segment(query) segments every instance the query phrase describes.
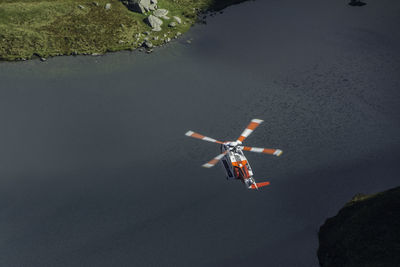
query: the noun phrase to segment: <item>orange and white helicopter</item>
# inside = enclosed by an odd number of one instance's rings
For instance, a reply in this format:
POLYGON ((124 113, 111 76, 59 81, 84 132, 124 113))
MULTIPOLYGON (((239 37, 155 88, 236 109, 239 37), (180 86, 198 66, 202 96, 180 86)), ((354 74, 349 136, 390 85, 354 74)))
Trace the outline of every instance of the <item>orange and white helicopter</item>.
POLYGON ((233 141, 222 142, 206 136, 190 131, 189 131, 184 135, 188 136, 206 141, 221 144, 221 153, 210 161, 202 165, 204 168, 210 168, 216 165, 221 159, 226 171, 228 180, 233 180, 238 179, 242 181, 248 189, 256 189, 271 184, 267 182, 256 183, 253 177, 253 172, 246 158, 243 153, 243 150, 252 152, 269 154, 279 156, 282 154, 282 150, 278 149, 271 149, 243 146, 242 142, 264 121, 259 119, 253 119, 237 140, 233 141))

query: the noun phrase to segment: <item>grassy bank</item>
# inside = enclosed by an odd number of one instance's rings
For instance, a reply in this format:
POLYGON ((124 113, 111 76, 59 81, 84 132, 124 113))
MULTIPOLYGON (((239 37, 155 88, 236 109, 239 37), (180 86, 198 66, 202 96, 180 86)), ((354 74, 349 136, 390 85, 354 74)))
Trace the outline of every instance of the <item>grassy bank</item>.
POLYGON ((343 208, 339 212, 336 216, 328 219, 320 229, 319 234, 319 243, 318 256, 321 266, 328 267, 373 267, 380 266, 384 267, 400 266, 400 187, 380 193, 371 195, 358 195, 343 208))
POLYGON ((146 37, 155 45, 160 45, 189 29, 196 21, 198 12, 210 9, 220 9, 234 3, 241 2, 241 0, 160 0, 158 6, 169 10, 168 17, 179 16, 184 22, 173 28, 168 27, 168 21, 164 22, 161 32, 152 32, 150 27, 143 21, 148 15, 131 12, 119 0, 0 0, 0 60, 20 60, 32 58, 33 56, 46 57, 60 55, 83 54, 102 54, 108 51, 135 49, 141 45, 146 37), (105 7, 108 2, 112 5, 108 11, 105 7), (146 36, 143 32, 149 32, 151 36, 146 36))

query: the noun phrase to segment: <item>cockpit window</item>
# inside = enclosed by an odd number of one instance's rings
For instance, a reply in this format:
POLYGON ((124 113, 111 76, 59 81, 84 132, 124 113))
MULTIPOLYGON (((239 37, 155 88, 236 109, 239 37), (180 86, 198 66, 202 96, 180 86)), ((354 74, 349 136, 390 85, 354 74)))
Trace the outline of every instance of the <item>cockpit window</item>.
POLYGON ((246 166, 248 170, 251 170, 250 166, 246 161, 246 166))

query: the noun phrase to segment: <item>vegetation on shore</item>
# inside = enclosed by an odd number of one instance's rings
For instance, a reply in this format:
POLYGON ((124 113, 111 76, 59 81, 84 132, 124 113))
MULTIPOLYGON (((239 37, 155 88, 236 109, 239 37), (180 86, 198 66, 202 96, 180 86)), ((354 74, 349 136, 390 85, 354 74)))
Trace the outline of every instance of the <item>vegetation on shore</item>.
POLYGON ((0 60, 23 60, 36 56, 45 58, 50 56, 80 54, 102 54, 108 51, 135 49, 141 46, 146 37, 155 45, 160 45, 188 30, 196 21, 199 12, 219 9, 244 0, 158 0, 158 7, 169 10, 168 16, 179 16, 183 22, 173 27, 168 27, 168 22, 164 23, 160 32, 153 32, 150 27, 144 21, 148 14, 141 14, 130 11, 118 0, 0 0, 0 60), (106 8, 107 3, 111 4, 111 8, 106 8))
POLYGON ((321 266, 326 267, 334 267, 338 266, 347 267, 375 267, 379 266, 384 267, 400 266, 400 187, 398 187, 384 192, 371 195, 357 195, 343 208, 339 212, 336 216, 328 219, 320 229, 319 234, 319 243, 318 256, 321 266))

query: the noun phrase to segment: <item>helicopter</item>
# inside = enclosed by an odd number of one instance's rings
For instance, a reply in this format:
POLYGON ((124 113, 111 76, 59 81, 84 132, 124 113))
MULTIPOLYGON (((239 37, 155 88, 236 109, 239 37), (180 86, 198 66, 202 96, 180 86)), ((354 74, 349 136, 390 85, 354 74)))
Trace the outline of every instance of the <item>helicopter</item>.
POLYGON ((268 154, 276 156, 280 156, 283 152, 279 149, 260 148, 256 147, 243 146, 242 142, 264 121, 260 119, 252 119, 249 124, 236 141, 228 141, 222 142, 217 140, 197 133, 189 130, 185 135, 194 138, 215 143, 220 144, 221 153, 208 162, 202 165, 204 168, 210 168, 216 165, 220 161, 222 161, 223 166, 227 174, 227 180, 241 180, 248 189, 257 189, 261 187, 268 186, 271 182, 263 182, 257 183, 253 177, 253 171, 248 161, 244 155, 243 151, 248 151, 252 152, 268 154))

